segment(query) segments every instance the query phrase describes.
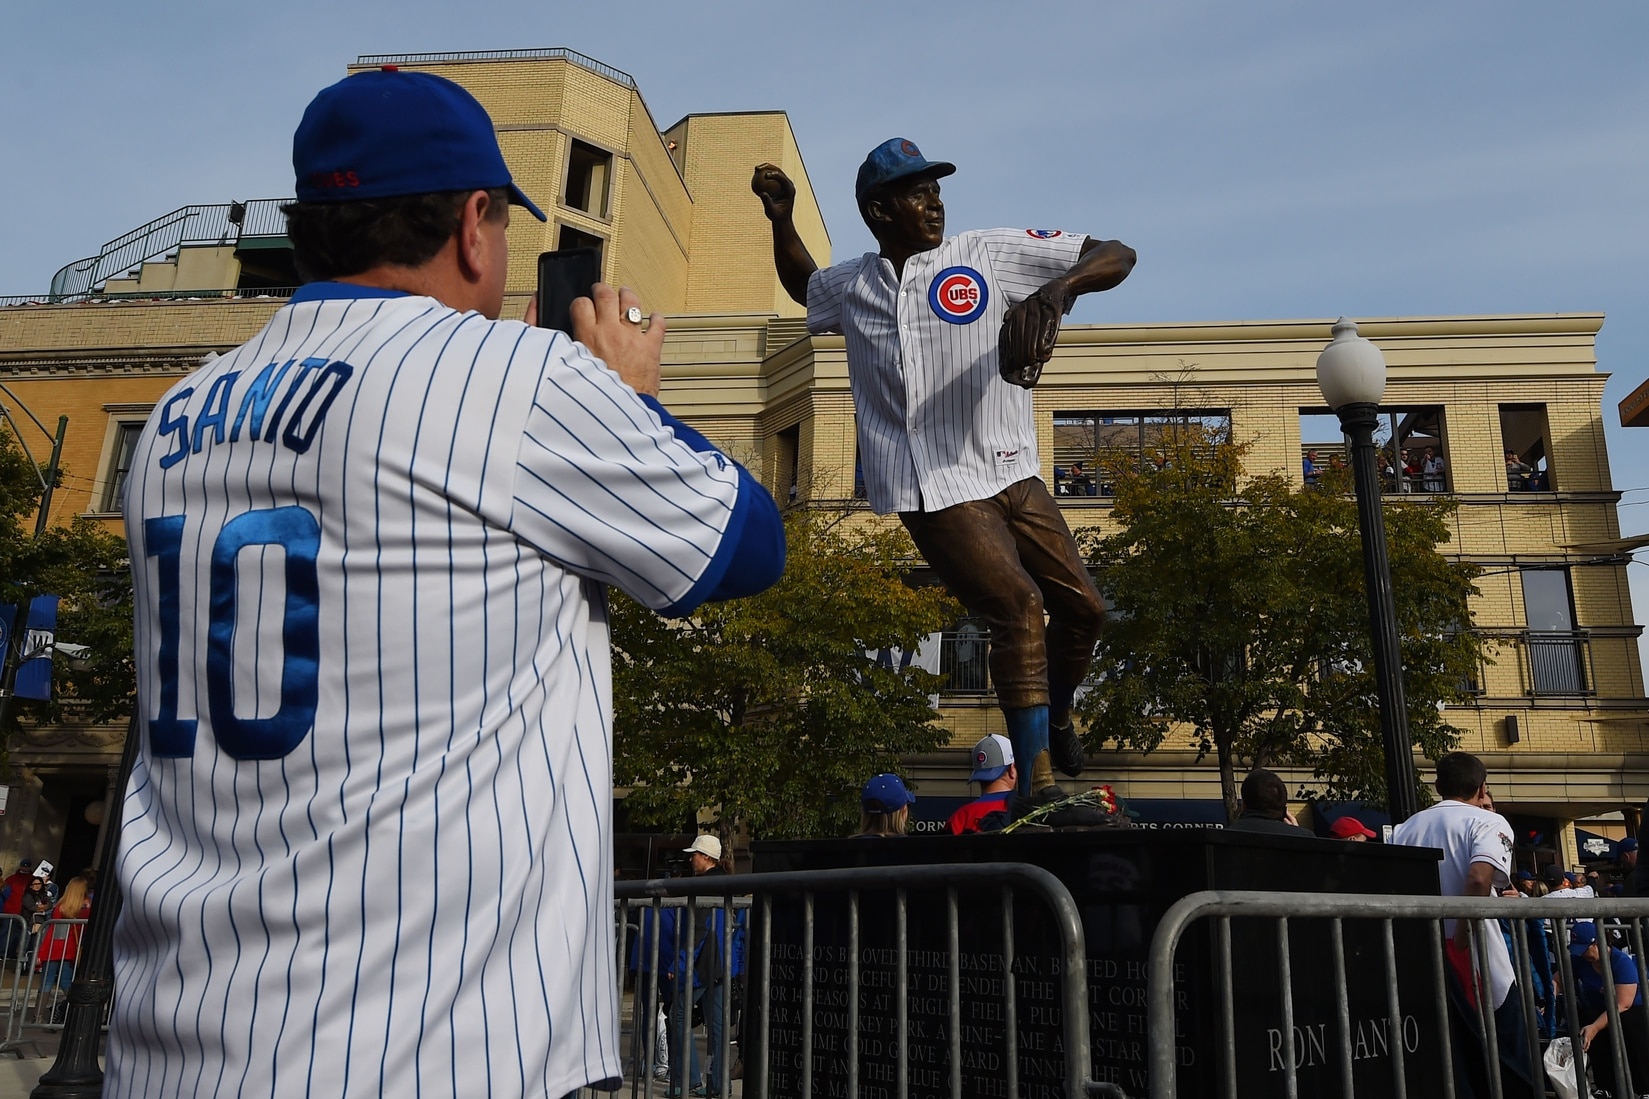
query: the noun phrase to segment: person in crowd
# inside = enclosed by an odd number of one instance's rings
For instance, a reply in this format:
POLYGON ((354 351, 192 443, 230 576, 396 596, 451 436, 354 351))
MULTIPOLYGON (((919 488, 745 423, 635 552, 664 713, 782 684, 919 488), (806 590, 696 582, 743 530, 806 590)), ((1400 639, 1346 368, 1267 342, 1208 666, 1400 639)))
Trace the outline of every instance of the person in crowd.
POLYGON ((910 807, 916 799, 899 777, 890 773, 874 775, 866 784, 861 795, 861 826, 856 838, 901 837, 907 833, 910 807))
POLYGON ((1265 768, 1255 768, 1244 780, 1241 790, 1241 808, 1238 818, 1227 826, 1234 830, 1303 836, 1310 834, 1295 823, 1288 812, 1287 789, 1280 777, 1265 768))
MULTIPOLYGON (((1576 1041, 1592 1060, 1592 1077, 1596 1084, 1594 1096, 1602 1089, 1616 1095, 1622 1094, 1617 1085, 1618 1073, 1603 970, 1604 954, 1594 924, 1578 922, 1570 927, 1570 948, 1576 1005, 1582 1023, 1581 1032, 1576 1041)), ((1618 1035, 1623 1041, 1633 1089, 1624 1094, 1636 1094, 1649 1086, 1649 1041, 1646 1037, 1642 1017, 1643 996, 1638 965, 1626 950, 1607 947, 1621 1030, 1618 1035)))
POLYGON ((83 924, 62 921, 83 921, 89 918, 91 907, 89 884, 85 878, 77 876, 67 883, 45 926, 38 954, 43 970, 42 994, 50 993, 53 1001, 51 1018, 54 1023, 62 1022, 68 1006, 64 998, 73 979, 75 963, 84 928, 83 924))
POLYGON ((33 955, 41 932, 52 911, 54 904, 46 888, 46 878, 37 875, 30 878, 22 898, 20 913, 27 927, 27 939, 24 956, 33 955))
POLYGON ((1620 841, 1617 846, 1617 866, 1624 880, 1630 882, 1636 874, 1639 850, 1639 841, 1634 837, 1629 837, 1620 841))
MULTIPOLYGON (((722 1082, 725 1047, 723 1018, 729 985, 744 973, 744 930, 742 917, 734 916, 730 937, 726 909, 718 904, 714 907, 694 907, 694 918, 679 917, 687 923, 680 933, 686 945, 679 963, 675 1010, 670 1021, 671 1062, 674 1081, 669 1096, 683 1095, 684 1079, 692 1081, 692 1096, 717 1096, 722 1082), (695 1004, 704 1022, 711 1071, 707 1081, 702 1079, 697 1044, 689 1041, 685 1050, 680 1046, 684 1032, 690 1036, 690 1021, 695 1004)), ((686 850, 696 877, 724 876, 727 872, 722 843, 718 837, 702 833, 686 850)))
POLYGON ((983 738, 974 746, 972 757, 973 768, 968 781, 982 784, 981 797, 957 809, 949 819, 948 830, 955 835, 999 830, 1009 823, 1018 776, 1012 745, 1006 736, 992 734, 983 738))
POLYGON ((1447 464, 1445 459, 1433 446, 1428 446, 1424 450, 1420 465, 1423 490, 1428 493, 1440 493, 1446 491, 1446 480, 1447 464))
POLYGON ((1356 842, 1365 842, 1378 838, 1376 833, 1354 817, 1348 815, 1337 818, 1330 827, 1330 834, 1333 838, 1356 842))
POLYGON ((1520 869, 1514 876, 1514 883, 1520 894, 1525 897, 1535 896, 1536 879, 1530 871, 1520 869))
POLYGON ((638 1074, 646 1064, 648 1051, 653 1051, 653 1076, 660 1080, 668 1079, 670 1065, 668 1027, 659 1029, 660 1009, 675 1003, 675 982, 682 945, 678 940, 678 909, 671 907, 645 907, 640 910, 640 921, 629 951, 629 969, 635 976, 635 999, 632 1062, 638 1074))
MULTIPOLYGON (((20 862, 17 870, 6 878, 0 888, 0 916, 20 916, 25 894, 28 890, 34 864, 32 860, 25 859, 20 862)), ((4 957, 9 958, 15 957, 20 953, 27 938, 27 923, 20 918, 16 920, 6 919, 6 924, 4 957)))
POLYGON ((1314 448, 1306 451, 1302 461, 1302 472, 1305 485, 1314 486, 1318 484, 1322 471, 1322 467, 1318 458, 1318 453, 1314 448))
POLYGON ((1406 448, 1401 448, 1399 452, 1398 471, 1398 491, 1404 493, 1413 492, 1421 482, 1421 469, 1419 457, 1406 448))
POLYGON ((1532 467, 1522 461, 1516 451, 1508 449, 1505 453, 1505 461, 1508 491, 1526 491, 1530 488, 1529 479, 1533 472, 1532 467))
MULTIPOLYGON (((1490 897, 1510 878, 1514 831, 1504 816, 1479 806, 1488 795, 1487 771, 1481 760, 1468 752, 1450 752, 1438 759, 1435 788, 1440 800, 1395 827, 1391 841, 1396 845, 1442 849, 1443 857, 1438 869, 1442 895, 1490 897)), ((1527 1074, 1527 1037, 1511 957, 1499 928, 1488 925, 1476 932, 1472 921, 1460 920, 1444 923, 1453 973, 1466 978, 1454 987, 1455 1018, 1462 1027, 1475 1027, 1475 1004, 1484 996, 1493 1010, 1502 1078, 1507 1096, 1534 1096, 1535 1092, 1527 1074), (1475 936, 1481 945, 1482 974, 1473 973, 1470 940, 1475 936)), ((1456 1055, 1456 1095, 1486 1095, 1486 1068, 1473 1058, 1477 1045, 1463 1034, 1452 1045, 1456 1055)))

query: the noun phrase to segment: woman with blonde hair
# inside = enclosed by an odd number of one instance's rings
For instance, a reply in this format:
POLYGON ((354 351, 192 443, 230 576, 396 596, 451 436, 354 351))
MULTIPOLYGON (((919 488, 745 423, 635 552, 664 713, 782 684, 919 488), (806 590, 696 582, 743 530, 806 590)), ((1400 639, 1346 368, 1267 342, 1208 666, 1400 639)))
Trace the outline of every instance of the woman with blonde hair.
POLYGON ((69 881, 51 915, 40 944, 38 958, 43 967, 42 995, 51 990, 54 999, 53 1022, 61 1022, 59 1015, 67 1005, 59 1002, 72 982, 75 962, 84 927, 81 923, 59 922, 87 919, 90 912, 89 883, 85 876, 77 876, 69 881))
POLYGON ((909 809, 916 799, 899 777, 890 773, 875 775, 864 787, 861 797, 861 829, 856 838, 904 836, 908 827, 909 809))

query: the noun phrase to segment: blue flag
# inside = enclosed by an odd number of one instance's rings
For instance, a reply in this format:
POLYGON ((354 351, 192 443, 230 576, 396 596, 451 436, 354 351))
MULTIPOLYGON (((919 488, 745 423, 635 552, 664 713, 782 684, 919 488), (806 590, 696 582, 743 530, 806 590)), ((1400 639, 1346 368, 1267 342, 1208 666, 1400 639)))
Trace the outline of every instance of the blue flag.
POLYGON ((26 633, 23 639, 13 689, 15 696, 49 701, 51 694, 52 655, 59 597, 52 595, 42 595, 31 600, 27 617, 26 633))

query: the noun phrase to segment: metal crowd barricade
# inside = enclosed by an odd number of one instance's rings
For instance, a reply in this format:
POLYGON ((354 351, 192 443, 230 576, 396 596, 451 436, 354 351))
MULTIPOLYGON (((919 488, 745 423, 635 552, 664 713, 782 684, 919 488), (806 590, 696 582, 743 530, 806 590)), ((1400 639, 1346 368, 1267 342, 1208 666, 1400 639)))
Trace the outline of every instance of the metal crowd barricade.
MULTIPOLYGON (((0 1030, 0 1052, 21 1055, 26 1047, 39 1054, 38 1039, 27 1037, 25 1031, 62 1031, 68 1003, 68 991, 86 923, 85 919, 56 919, 45 921, 38 932, 31 932, 29 923, 17 915, 0 916, 0 944, 5 944, 6 962, 4 973, 0 975, 0 1005, 4 1011, 4 1023, 0 1030), (55 953, 65 953, 69 957, 53 958, 55 953)), ((107 1027, 107 1013, 101 1025, 107 1027)))
POLYGON ((1534 950, 1545 951, 1548 932, 1564 997, 1556 1029, 1573 1040, 1576 1081, 1582 1099, 1603 1088, 1617 1097, 1649 1093, 1649 1079, 1632 1079, 1627 1046, 1636 1044, 1649 1064, 1649 978, 1645 925, 1649 920, 1649 899, 1607 900, 1592 898, 1452 898, 1222 891, 1204 891, 1183 898, 1166 911, 1151 941, 1148 976, 1149 1081, 1151 1099, 1174 1099, 1177 1089, 1175 952, 1199 921, 1213 920, 1215 1010, 1218 1018, 1218 1094, 1226 1099, 1238 1096, 1238 1045, 1234 1001, 1232 921, 1270 923, 1275 931, 1282 1010, 1277 1021, 1283 1092, 1291 1099, 1302 1094, 1298 1071, 1308 1059, 1295 1018, 1294 972, 1308 973, 1313 982, 1330 975, 1334 1004, 1336 1096, 1355 1096, 1352 1025, 1348 1005, 1346 927, 1378 927, 1388 1016, 1382 1021, 1389 1050, 1391 1095, 1455 1096, 1456 1054, 1475 1059, 1494 1099, 1520 1091, 1504 1078, 1495 1006, 1491 1005, 1484 935, 1506 935, 1519 1002, 1501 1010, 1521 1015, 1528 1075, 1537 1096, 1547 1092, 1538 1018, 1551 1007, 1536 996, 1534 950), (1588 1053, 1581 1048, 1574 966, 1587 963, 1569 953, 1570 927, 1594 920, 1604 963, 1600 970, 1608 1024, 1593 1041, 1592 1057, 1601 1052, 1597 1039, 1607 1041, 1613 1073, 1587 1084, 1588 1053), (1644 1005, 1633 1010, 1632 1030, 1622 1025, 1609 949, 1624 949, 1636 962, 1644 1005), (1425 1065, 1406 1047, 1411 1010, 1436 1012, 1438 1048, 1425 1065), (1332 957, 1299 957, 1289 934, 1302 921, 1328 921, 1332 957), (1470 919, 1469 960, 1449 961, 1447 922, 1470 919), (1425 996, 1405 1000, 1400 988, 1425 975, 1425 996), (1398 949, 1398 941, 1412 942, 1418 928, 1428 948, 1417 953, 1398 949), (1463 1035, 1474 1040, 1458 1051, 1454 1045, 1463 1035), (1425 1073, 1423 1079, 1411 1079, 1411 1068, 1425 1073))
MULTIPOLYGON (((1017 1032, 1017 972, 1014 959, 1014 908, 1016 897, 1044 905, 1057 931, 1060 968, 1063 1050, 1061 1095, 1125 1095, 1115 1084, 1092 1081, 1086 951, 1080 913, 1068 889, 1046 870, 1019 862, 878 867, 626 882, 616 884, 619 974, 636 971, 635 1011, 626 1065, 627 1089, 634 1098, 690 1093, 691 1013, 677 1009, 671 1017, 677 1040, 671 1054, 671 1084, 654 1078, 652 1024, 660 998, 659 964, 674 954, 679 966, 684 945, 698 942, 700 925, 717 927, 725 959, 732 959, 739 912, 746 908, 758 918, 761 934, 755 936, 757 986, 749 990, 742 1037, 760 1052, 745 1067, 745 1084, 763 1096, 779 1095, 768 1075, 774 1027, 773 937, 775 901, 800 908, 801 928, 799 1099, 812 1099, 823 1044, 816 1044, 815 992, 823 983, 815 944, 816 904, 846 904, 845 967, 829 967, 832 979, 845 974, 845 1049, 834 1050, 845 1057, 845 1095, 861 1095, 861 933, 867 928, 861 907, 864 893, 893 896, 892 912, 875 911, 893 921, 894 955, 892 1049, 897 1076, 887 1094, 902 1099, 910 1094, 908 1012, 911 995, 907 932, 914 893, 925 905, 928 894, 943 895, 948 942, 944 999, 948 1020, 948 1096, 963 1095, 959 895, 997 897, 1002 940, 1000 995, 1006 1042, 1001 1054, 1000 1094, 1017 1099, 1021 1092, 1017 1032), (665 942, 661 930, 664 912, 675 913, 673 940, 665 942)), ((720 1072, 709 1084, 709 1094, 733 1095, 732 996, 720 998, 720 1072)), ((690 976, 678 973, 678 984, 690 987, 690 976)))

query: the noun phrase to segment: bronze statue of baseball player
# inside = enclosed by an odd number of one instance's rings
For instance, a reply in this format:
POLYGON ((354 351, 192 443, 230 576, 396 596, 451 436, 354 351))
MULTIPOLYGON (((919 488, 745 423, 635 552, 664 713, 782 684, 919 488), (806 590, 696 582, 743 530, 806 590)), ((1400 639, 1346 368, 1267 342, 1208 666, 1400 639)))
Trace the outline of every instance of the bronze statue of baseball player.
POLYGON ((808 310, 809 331, 844 334, 857 418, 858 447, 870 503, 877 513, 897 512, 925 559, 961 602, 991 629, 991 674, 1019 765, 1021 795, 1054 786, 1050 762, 1074 778, 1083 770, 1084 752, 1069 715, 1075 690, 1087 675, 1105 607, 1059 509, 1041 480, 1030 391, 1052 355, 1062 318, 1080 294, 1107 290, 1125 280, 1137 258, 1127 245, 1049 229, 975 231, 948 238, 938 180, 955 172, 954 164, 928 161, 911 141, 894 138, 872 150, 858 172, 855 198, 880 250, 819 270, 793 226, 794 183, 769 163, 756 167, 752 184, 772 224, 775 264, 785 291, 808 310))

